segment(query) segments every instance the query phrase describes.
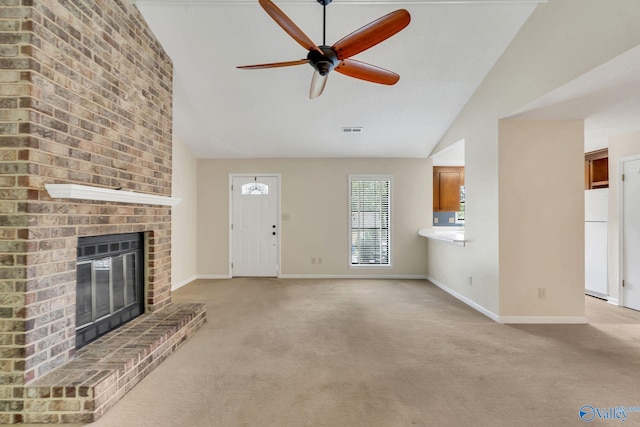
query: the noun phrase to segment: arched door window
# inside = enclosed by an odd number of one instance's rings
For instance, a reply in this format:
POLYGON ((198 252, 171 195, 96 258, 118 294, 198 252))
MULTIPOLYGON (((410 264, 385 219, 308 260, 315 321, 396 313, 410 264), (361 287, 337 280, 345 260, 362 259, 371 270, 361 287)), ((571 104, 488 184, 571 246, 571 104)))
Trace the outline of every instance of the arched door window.
POLYGON ((266 184, 255 182, 249 183, 242 185, 242 195, 269 195, 269 186, 266 184))

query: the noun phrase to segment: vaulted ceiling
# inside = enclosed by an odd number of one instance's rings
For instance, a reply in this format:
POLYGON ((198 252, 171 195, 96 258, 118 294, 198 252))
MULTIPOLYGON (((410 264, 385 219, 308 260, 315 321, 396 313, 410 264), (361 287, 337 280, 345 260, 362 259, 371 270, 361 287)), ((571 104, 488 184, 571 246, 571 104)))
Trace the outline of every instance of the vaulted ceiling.
MULTIPOLYGON (((474 91, 541 0, 415 0, 411 1, 335 0, 327 7, 326 41, 329 45, 366 24, 396 9, 407 8, 412 18, 410 25, 398 34, 353 58, 399 73, 400 81, 394 86, 378 85, 331 72, 324 94, 311 101, 308 96, 313 69, 309 65, 261 70, 239 70, 235 66, 302 59, 307 52, 285 33, 265 12, 255 0, 137 0, 136 4, 174 63, 174 134, 200 158, 327 157, 427 157, 474 91), (362 127, 362 133, 344 133, 343 127, 362 127)), ((322 6, 315 0, 275 0, 276 5, 318 44, 322 44, 322 6)))

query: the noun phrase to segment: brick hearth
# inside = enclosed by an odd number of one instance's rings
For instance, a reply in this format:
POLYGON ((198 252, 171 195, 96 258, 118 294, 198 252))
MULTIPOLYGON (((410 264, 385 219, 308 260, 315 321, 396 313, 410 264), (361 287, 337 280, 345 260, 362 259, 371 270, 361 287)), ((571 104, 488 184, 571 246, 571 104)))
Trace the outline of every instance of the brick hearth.
POLYGON ((140 316, 119 329, 79 350, 74 360, 30 384, 26 388, 24 423, 87 423, 95 421, 99 417, 197 330, 206 320, 205 304, 195 303, 193 304, 172 304, 157 312, 140 316))

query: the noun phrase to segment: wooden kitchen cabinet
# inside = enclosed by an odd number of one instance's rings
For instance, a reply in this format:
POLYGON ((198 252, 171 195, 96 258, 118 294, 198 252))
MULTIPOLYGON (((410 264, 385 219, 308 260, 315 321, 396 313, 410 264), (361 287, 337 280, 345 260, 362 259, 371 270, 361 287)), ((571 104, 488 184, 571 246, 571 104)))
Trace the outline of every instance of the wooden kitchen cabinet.
POLYGON ((433 166, 433 208, 434 212, 458 212, 460 209, 460 187, 464 185, 464 167, 440 166, 433 166))
POLYGON ((608 149, 604 149, 585 154, 585 189, 608 188, 609 186, 608 169, 608 149))

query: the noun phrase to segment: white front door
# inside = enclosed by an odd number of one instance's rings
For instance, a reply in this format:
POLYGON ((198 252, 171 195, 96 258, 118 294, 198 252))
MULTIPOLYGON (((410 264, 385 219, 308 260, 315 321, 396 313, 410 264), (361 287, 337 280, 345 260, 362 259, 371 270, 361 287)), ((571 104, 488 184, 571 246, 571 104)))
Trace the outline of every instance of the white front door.
POLYGON ((622 257, 622 277, 624 281, 623 294, 623 302, 624 306, 640 311, 640 262, 637 261, 640 259, 640 159, 622 161, 622 172, 624 175, 624 179, 622 183, 623 210, 622 257))
POLYGON ((279 196, 278 198, 279 180, 278 176, 232 176, 232 199, 231 230, 232 276, 259 276, 274 277, 278 276, 279 196))

